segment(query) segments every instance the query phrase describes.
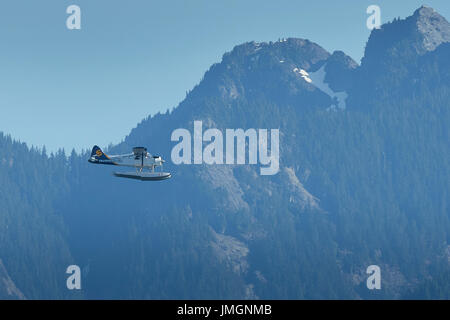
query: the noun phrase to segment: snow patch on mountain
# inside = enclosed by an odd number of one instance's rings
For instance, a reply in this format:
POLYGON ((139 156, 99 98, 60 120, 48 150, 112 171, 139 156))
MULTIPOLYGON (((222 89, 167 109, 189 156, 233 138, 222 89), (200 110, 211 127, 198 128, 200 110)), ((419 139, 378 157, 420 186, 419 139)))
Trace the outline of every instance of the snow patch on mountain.
POLYGON ((312 83, 312 81, 309 76, 308 72, 305 71, 305 70, 297 68, 294 68, 293 71, 294 73, 298 73, 306 82, 311 83, 312 83))
MULTIPOLYGON (((348 95, 345 91, 341 92, 334 92, 325 81, 326 73, 325 69, 326 65, 325 63, 320 69, 315 72, 309 73, 309 78, 312 84, 320 90, 332 98, 337 100, 337 106, 339 109, 346 109, 346 100, 348 95)), ((337 107, 333 105, 329 109, 334 109, 337 107)))

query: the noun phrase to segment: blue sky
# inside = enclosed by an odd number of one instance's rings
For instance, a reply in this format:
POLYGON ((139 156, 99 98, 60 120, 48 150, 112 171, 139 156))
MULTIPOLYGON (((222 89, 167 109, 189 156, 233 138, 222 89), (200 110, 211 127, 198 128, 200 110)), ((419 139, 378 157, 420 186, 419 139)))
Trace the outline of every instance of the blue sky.
POLYGON ((296 37, 310 39, 330 51, 343 50, 357 61, 361 59, 370 31, 366 28, 366 8, 372 4, 380 5, 382 12, 382 21, 386 22, 396 17, 406 17, 423 4, 433 7, 449 20, 450 14, 450 2, 446 0, 367 1, 363 0, 317 0, 313 1, 295 0, 260 1, 248 0, 133 0, 125 1, 107 0, 2 0, 0 8, 0 130, 21 141, 53 151, 61 147, 69 151, 73 148, 80 150, 98 144, 102 146, 119 142, 146 116, 175 107, 201 78, 210 65, 221 60, 222 55, 238 44, 249 41, 275 41, 279 38, 296 37), (81 30, 67 30, 66 25, 66 8, 73 4, 80 5, 82 14, 81 30))

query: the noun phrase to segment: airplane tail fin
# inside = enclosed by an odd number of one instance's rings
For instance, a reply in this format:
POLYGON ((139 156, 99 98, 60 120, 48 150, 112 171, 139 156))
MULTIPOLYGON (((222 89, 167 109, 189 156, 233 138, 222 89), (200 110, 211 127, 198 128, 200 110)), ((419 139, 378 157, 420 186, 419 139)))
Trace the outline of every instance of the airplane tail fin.
POLYGON ((95 157, 95 159, 100 160, 107 160, 109 159, 107 155, 96 145, 92 148, 91 157, 95 157))

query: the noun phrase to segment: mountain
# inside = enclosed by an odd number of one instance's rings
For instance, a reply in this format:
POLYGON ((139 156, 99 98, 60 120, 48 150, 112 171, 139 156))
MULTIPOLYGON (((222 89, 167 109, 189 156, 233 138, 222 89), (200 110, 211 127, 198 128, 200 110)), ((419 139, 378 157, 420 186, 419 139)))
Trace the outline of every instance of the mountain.
MULTIPOLYGON (((415 11, 413 15, 405 19, 398 19, 384 25, 380 29, 376 29, 371 33, 360 68, 355 76, 354 86, 352 91, 354 104, 358 105, 367 106, 367 95, 371 94, 387 100, 396 99, 400 96, 406 97, 420 89, 422 79, 426 82, 430 80, 421 78, 424 64, 428 64, 427 60, 434 56, 439 55, 445 56, 444 48, 450 40, 450 23, 433 9, 424 6, 415 11)), ((436 72, 447 72, 445 66, 436 72)), ((449 85, 444 81, 442 85, 449 85)), ((436 78, 431 80, 435 83, 436 78)), ((425 69, 429 69, 428 65, 425 69)))
POLYGON ((449 148, 450 92, 448 22, 430 8, 422 7, 407 19, 393 21, 372 32, 361 65, 340 51, 330 53, 309 40, 289 38, 267 43, 248 42, 237 46, 209 69, 200 82, 173 111, 146 118, 133 129, 123 142, 104 151, 108 153, 128 152, 132 146, 143 145, 168 160, 165 167, 173 175, 172 179, 159 183, 143 183, 111 177, 111 169, 87 163, 88 152, 66 158, 60 153, 48 156, 43 150, 29 149, 5 136, 0 136, 0 169, 1 229, 0 257, 5 265, 0 274, 28 299, 54 297, 68 298, 239 299, 353 299, 448 298, 448 287, 441 283, 450 273, 449 148), (193 133, 194 121, 202 121, 202 129, 279 129, 279 172, 274 175, 260 175, 260 165, 171 164, 172 133, 181 127, 193 133), (80 265, 83 277, 82 293, 65 290, 65 270, 70 263, 80 265), (379 265, 382 271, 382 289, 373 291, 366 288, 367 266, 379 265), (29 158, 37 165, 27 165, 29 158))
POLYGON ((413 15, 403 20, 397 19, 390 23, 383 25, 380 29, 376 29, 371 33, 363 61, 363 65, 366 63, 373 63, 378 60, 379 63, 383 63, 381 57, 390 55, 395 57, 410 53, 402 50, 406 44, 409 51, 417 55, 423 55, 429 52, 433 51, 443 43, 450 41, 450 26, 447 20, 433 9, 429 7, 423 6, 416 10, 413 15))

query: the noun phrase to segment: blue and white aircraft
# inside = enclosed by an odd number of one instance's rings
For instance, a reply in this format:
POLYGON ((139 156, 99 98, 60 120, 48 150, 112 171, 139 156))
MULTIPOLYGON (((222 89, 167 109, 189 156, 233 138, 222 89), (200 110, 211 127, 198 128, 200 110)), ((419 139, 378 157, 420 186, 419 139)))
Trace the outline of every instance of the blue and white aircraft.
POLYGON ((172 174, 162 171, 164 161, 160 156, 154 156, 147 152, 146 147, 134 147, 132 153, 120 155, 106 155, 98 146, 94 146, 91 153, 91 156, 88 161, 95 164, 113 165, 117 166, 132 167, 137 170, 134 172, 113 172, 116 177, 135 179, 143 181, 151 181, 162 180, 170 178, 172 174), (160 167, 161 171, 155 171, 155 167, 160 167), (144 171, 144 169, 148 169, 150 171, 144 171))

